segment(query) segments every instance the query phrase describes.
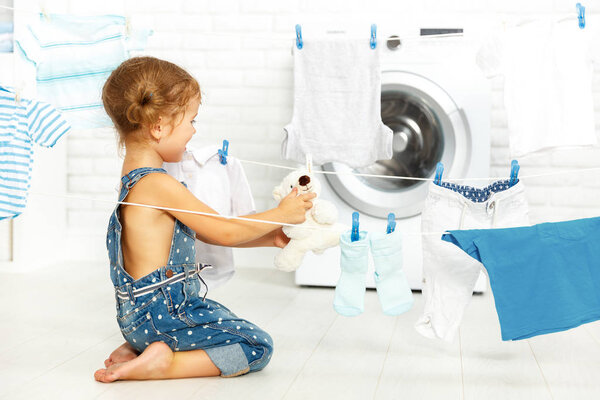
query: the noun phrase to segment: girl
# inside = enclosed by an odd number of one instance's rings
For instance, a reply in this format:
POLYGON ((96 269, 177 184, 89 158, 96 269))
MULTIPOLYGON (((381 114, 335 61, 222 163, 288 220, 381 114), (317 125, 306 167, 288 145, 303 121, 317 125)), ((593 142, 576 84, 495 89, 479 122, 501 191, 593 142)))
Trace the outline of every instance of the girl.
MULTIPOLYGON (((211 376, 232 377, 259 370, 267 365, 272 355, 273 343, 270 336, 255 325, 238 317, 225 306, 206 298, 207 290, 201 276, 206 265, 195 263, 194 237, 214 245, 243 247, 270 246, 283 247, 289 240, 283 233, 280 225, 228 219, 131 205, 117 205, 110 218, 107 237, 111 279, 114 283, 118 324, 126 342, 114 351, 105 362, 106 368, 96 371, 95 379, 102 382, 112 382, 119 379, 162 379, 211 376)), ((102 92, 103 103, 119 134, 119 144, 126 149, 123 165, 119 201, 211 213, 217 213, 193 196, 184 185, 168 175, 162 167, 163 163, 180 161, 186 145, 196 131, 193 125, 201 100, 200 88, 196 80, 184 70, 169 62, 151 57, 135 57, 124 62, 108 77, 102 92)), ((275 208, 246 218, 295 224, 305 221, 305 212, 312 207, 313 194, 298 195, 296 189, 275 208)))

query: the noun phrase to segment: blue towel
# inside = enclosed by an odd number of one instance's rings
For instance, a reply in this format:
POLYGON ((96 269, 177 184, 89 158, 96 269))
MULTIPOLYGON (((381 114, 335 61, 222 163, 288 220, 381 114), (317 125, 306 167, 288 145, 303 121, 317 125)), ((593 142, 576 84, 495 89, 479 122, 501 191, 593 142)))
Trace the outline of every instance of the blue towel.
POLYGON ((483 263, 488 272, 500 323, 503 340, 519 340, 539 335, 565 330, 600 319, 600 217, 553 223, 544 223, 527 227, 500 229, 450 231, 441 238, 458 246, 473 258, 483 263))

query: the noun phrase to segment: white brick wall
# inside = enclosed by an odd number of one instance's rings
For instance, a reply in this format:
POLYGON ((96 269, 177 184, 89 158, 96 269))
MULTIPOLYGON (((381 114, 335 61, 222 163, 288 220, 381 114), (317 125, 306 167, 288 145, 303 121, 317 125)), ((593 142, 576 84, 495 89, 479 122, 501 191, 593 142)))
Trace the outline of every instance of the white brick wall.
MULTIPOLYGON (((419 21, 423 25, 462 26, 481 30, 482 35, 502 18, 572 11, 576 2, 559 0, 507 1, 482 0, 446 1, 441 0, 380 2, 303 0, 293 1, 262 0, 235 0, 219 1, 175 0, 79 2, 70 0, 71 12, 118 13, 153 21, 155 33, 144 53, 176 62, 191 72, 200 82, 204 97, 199 114, 199 130, 194 142, 211 143, 229 139, 231 153, 241 158, 285 164, 279 157, 283 126, 290 121, 292 112, 293 76, 290 48, 296 23, 312 23, 328 28, 359 26, 367 31, 371 23, 378 23, 379 29, 393 30, 394 24, 419 21), (257 37, 286 37, 290 40, 262 40, 257 37)), ((121 169, 113 130, 105 129, 89 132, 73 132, 68 139, 68 185, 70 194, 113 200, 121 169)), ((533 223, 600 215, 600 173, 581 173, 526 181, 533 223)), ((106 203, 71 200, 68 205, 68 224, 71 238, 83 244, 72 252, 73 256, 105 258, 103 237, 112 205, 106 203), (89 241, 78 240, 89 235, 89 241)), ((493 93, 491 171, 492 176, 508 174, 509 164, 506 116, 502 103, 502 79, 492 81, 493 93)), ((566 151, 520 160, 522 174, 598 166, 599 150, 566 151)), ((247 172, 259 211, 274 206, 270 192, 287 171, 248 165, 247 172)), ((597 127, 600 133, 600 71, 596 70, 594 82, 597 127)), ((600 20, 600 1, 587 4, 588 24, 600 20)), ((46 1, 50 10, 52 1, 46 1)))

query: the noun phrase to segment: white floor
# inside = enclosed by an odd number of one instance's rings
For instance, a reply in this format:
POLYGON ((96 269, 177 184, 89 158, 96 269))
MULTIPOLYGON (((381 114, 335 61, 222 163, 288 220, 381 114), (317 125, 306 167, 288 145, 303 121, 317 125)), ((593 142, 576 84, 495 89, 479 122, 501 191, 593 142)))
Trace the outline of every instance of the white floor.
POLYGON ((97 264, 68 264, 28 274, 0 274, 0 398, 13 399, 278 399, 319 399, 332 398, 355 399, 600 399, 600 323, 596 322, 569 331, 516 342, 502 342, 491 294, 475 296, 466 313, 459 336, 452 345, 422 338, 412 326, 423 305, 421 294, 415 293, 416 304, 411 311, 399 317, 386 317, 381 312, 375 291, 368 291, 365 298, 365 311, 360 317, 348 318, 338 316, 332 308, 333 290, 325 288, 300 288, 293 285, 293 275, 269 269, 240 269, 234 279, 224 287, 211 291, 210 297, 225 304, 239 315, 254 322, 269 332, 275 340, 275 351, 272 361, 263 371, 232 379, 208 378, 162 381, 135 381, 106 384, 94 382, 93 375, 111 351, 123 342, 114 317, 114 299, 106 266, 97 264))

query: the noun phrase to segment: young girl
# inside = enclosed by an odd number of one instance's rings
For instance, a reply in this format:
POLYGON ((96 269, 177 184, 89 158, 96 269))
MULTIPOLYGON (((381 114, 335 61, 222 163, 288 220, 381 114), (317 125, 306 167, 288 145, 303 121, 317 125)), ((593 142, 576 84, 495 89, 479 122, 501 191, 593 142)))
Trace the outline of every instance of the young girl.
MULTIPOLYGON (((119 379, 162 379, 213 376, 232 377, 263 369, 272 357, 273 345, 271 337, 255 325, 238 317, 225 306, 206 298, 207 289, 202 279, 203 264, 195 264, 194 238, 216 245, 242 247, 271 246, 283 247, 289 240, 283 233, 280 225, 237 220, 131 205, 117 205, 110 218, 107 237, 111 279, 114 283, 118 324, 126 342, 114 351, 105 362, 106 368, 96 371, 95 379, 102 382, 112 382, 119 379)), ((110 76, 104 86, 102 95, 104 106, 119 134, 119 144, 125 147, 126 153, 123 164, 119 201, 218 214, 187 191, 185 185, 167 175, 162 163, 180 161, 186 145, 196 131, 193 124, 201 101, 200 89, 196 80, 184 70, 169 62, 151 57, 136 57, 123 62, 110 76)), ((298 195, 296 189, 275 208, 246 218, 296 224, 303 222, 314 194, 298 195)))

